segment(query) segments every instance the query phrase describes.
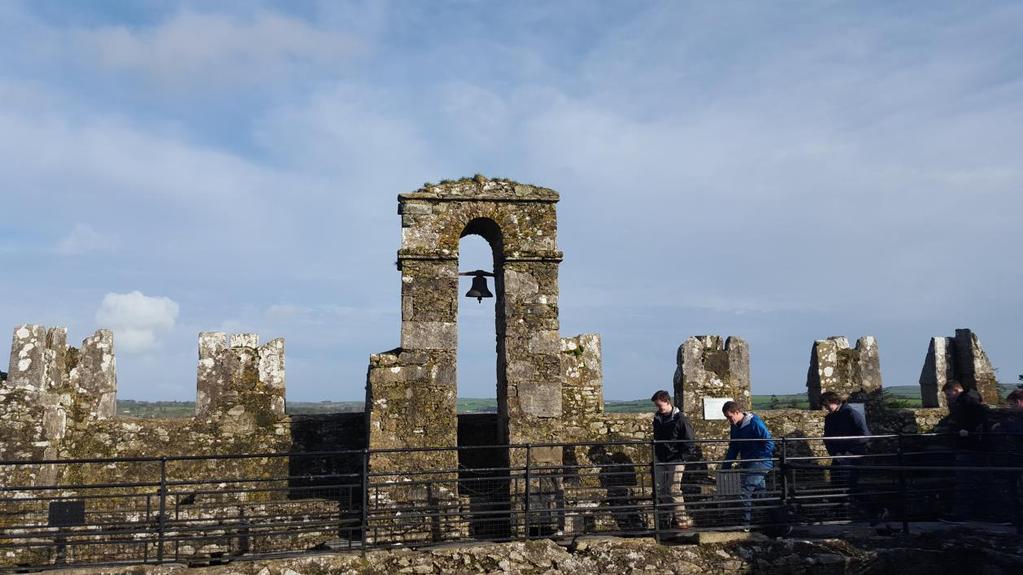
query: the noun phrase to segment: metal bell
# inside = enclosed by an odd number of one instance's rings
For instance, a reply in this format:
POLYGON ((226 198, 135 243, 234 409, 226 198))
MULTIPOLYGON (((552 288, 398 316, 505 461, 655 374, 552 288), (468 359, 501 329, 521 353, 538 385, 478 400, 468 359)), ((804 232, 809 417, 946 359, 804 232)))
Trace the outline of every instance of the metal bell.
POLYGON ((472 298, 475 297, 480 304, 483 298, 490 298, 494 297, 487 284, 486 276, 494 277, 493 273, 482 270, 476 270, 471 272, 463 272, 458 275, 465 276, 472 276, 473 278, 470 290, 466 293, 466 297, 472 298))
POLYGON ((477 298, 478 302, 481 303, 483 298, 492 298, 493 294, 489 290, 485 276, 479 275, 481 276, 473 276, 472 285, 470 289, 466 294, 466 297, 472 298, 473 297, 477 298))

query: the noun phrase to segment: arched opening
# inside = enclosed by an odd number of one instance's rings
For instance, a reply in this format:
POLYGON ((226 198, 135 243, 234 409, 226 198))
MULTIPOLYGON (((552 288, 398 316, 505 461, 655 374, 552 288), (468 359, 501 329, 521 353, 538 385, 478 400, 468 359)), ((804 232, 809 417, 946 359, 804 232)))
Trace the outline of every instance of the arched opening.
POLYGON ((460 494, 468 496, 476 518, 470 526, 474 539, 497 539, 511 536, 508 458, 507 447, 492 447, 507 445, 507 407, 504 372, 504 327, 503 238, 499 227, 493 220, 483 218, 470 221, 462 232, 459 247, 459 272, 481 270, 494 274, 486 280, 493 297, 479 301, 465 297, 473 282, 473 276, 462 276, 459 281, 457 373, 459 402, 458 431, 460 481, 460 494))

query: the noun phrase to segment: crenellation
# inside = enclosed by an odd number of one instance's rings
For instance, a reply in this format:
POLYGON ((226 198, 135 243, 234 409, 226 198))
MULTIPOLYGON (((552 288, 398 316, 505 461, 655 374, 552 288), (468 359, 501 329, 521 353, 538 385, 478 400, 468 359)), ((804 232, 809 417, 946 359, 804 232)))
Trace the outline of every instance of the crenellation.
POLYGON ((812 347, 806 383, 808 398, 811 409, 820 409, 820 394, 831 391, 861 402, 881 392, 882 386, 878 347, 875 337, 865 336, 858 339, 855 347, 851 348, 848 339, 843 336, 835 336, 815 341, 812 347))
POLYGON ((108 330, 100 330, 84 340, 78 353, 75 367, 70 370, 70 382, 75 394, 76 420, 92 419, 104 419, 116 416, 117 404, 117 387, 116 360, 112 332, 108 330))
POLYGON ((199 334, 198 347, 196 418, 226 418, 243 431, 262 426, 285 417, 285 380, 284 339, 277 338, 260 347, 257 334, 246 333, 229 335, 221 332, 204 332, 199 334))
POLYGON ((747 408, 751 405, 749 358, 748 346, 742 338, 731 336, 726 339, 716 335, 688 337, 678 349, 675 375, 673 380, 676 402, 687 416, 694 421, 704 421, 704 398, 725 398, 735 401, 747 408))
POLYGON ((947 407, 942 387, 949 381, 956 380, 967 389, 976 389, 987 404, 996 405, 1002 402, 995 372, 976 334, 971 329, 955 329, 955 337, 935 337, 931 339, 919 380, 924 408, 947 407))

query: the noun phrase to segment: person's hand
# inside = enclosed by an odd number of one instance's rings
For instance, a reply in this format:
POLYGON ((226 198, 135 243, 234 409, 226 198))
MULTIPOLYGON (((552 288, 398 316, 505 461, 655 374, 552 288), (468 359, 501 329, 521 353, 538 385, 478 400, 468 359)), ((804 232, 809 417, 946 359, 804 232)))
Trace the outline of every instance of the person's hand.
POLYGON ((964 429, 958 431, 958 433, 960 437, 964 438, 969 436, 969 431, 964 429))

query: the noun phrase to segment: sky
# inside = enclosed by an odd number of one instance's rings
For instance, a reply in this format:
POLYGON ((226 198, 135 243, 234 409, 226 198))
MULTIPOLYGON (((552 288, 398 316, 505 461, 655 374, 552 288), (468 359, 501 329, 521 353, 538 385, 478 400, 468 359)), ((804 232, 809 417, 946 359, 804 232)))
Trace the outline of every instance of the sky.
MULTIPOLYGON (((431 182, 484 173, 558 190, 562 336, 599 331, 603 342, 606 399, 642 398, 671 385, 677 347, 692 334, 736 335, 749 341, 754 394, 803 392, 812 341, 834 335, 877 336, 885 385, 916 385, 930 338, 974 328, 1005 383, 1023 373, 1023 276, 1019 256, 1023 226, 1023 4, 1016 2, 480 2, 154 2, 4 1, 0 10, 0 328, 29 323, 67 326, 75 343, 99 328, 114 329, 121 399, 193 399, 199 331, 250 331, 286 339, 288 399, 295 401, 362 400, 369 355, 399 345, 401 278, 394 265, 401 234, 395 196, 431 182)), ((495 398, 494 304, 461 298, 458 395, 495 398)), ((473 236, 462 241, 462 269, 490 267, 486 243, 473 236)))

